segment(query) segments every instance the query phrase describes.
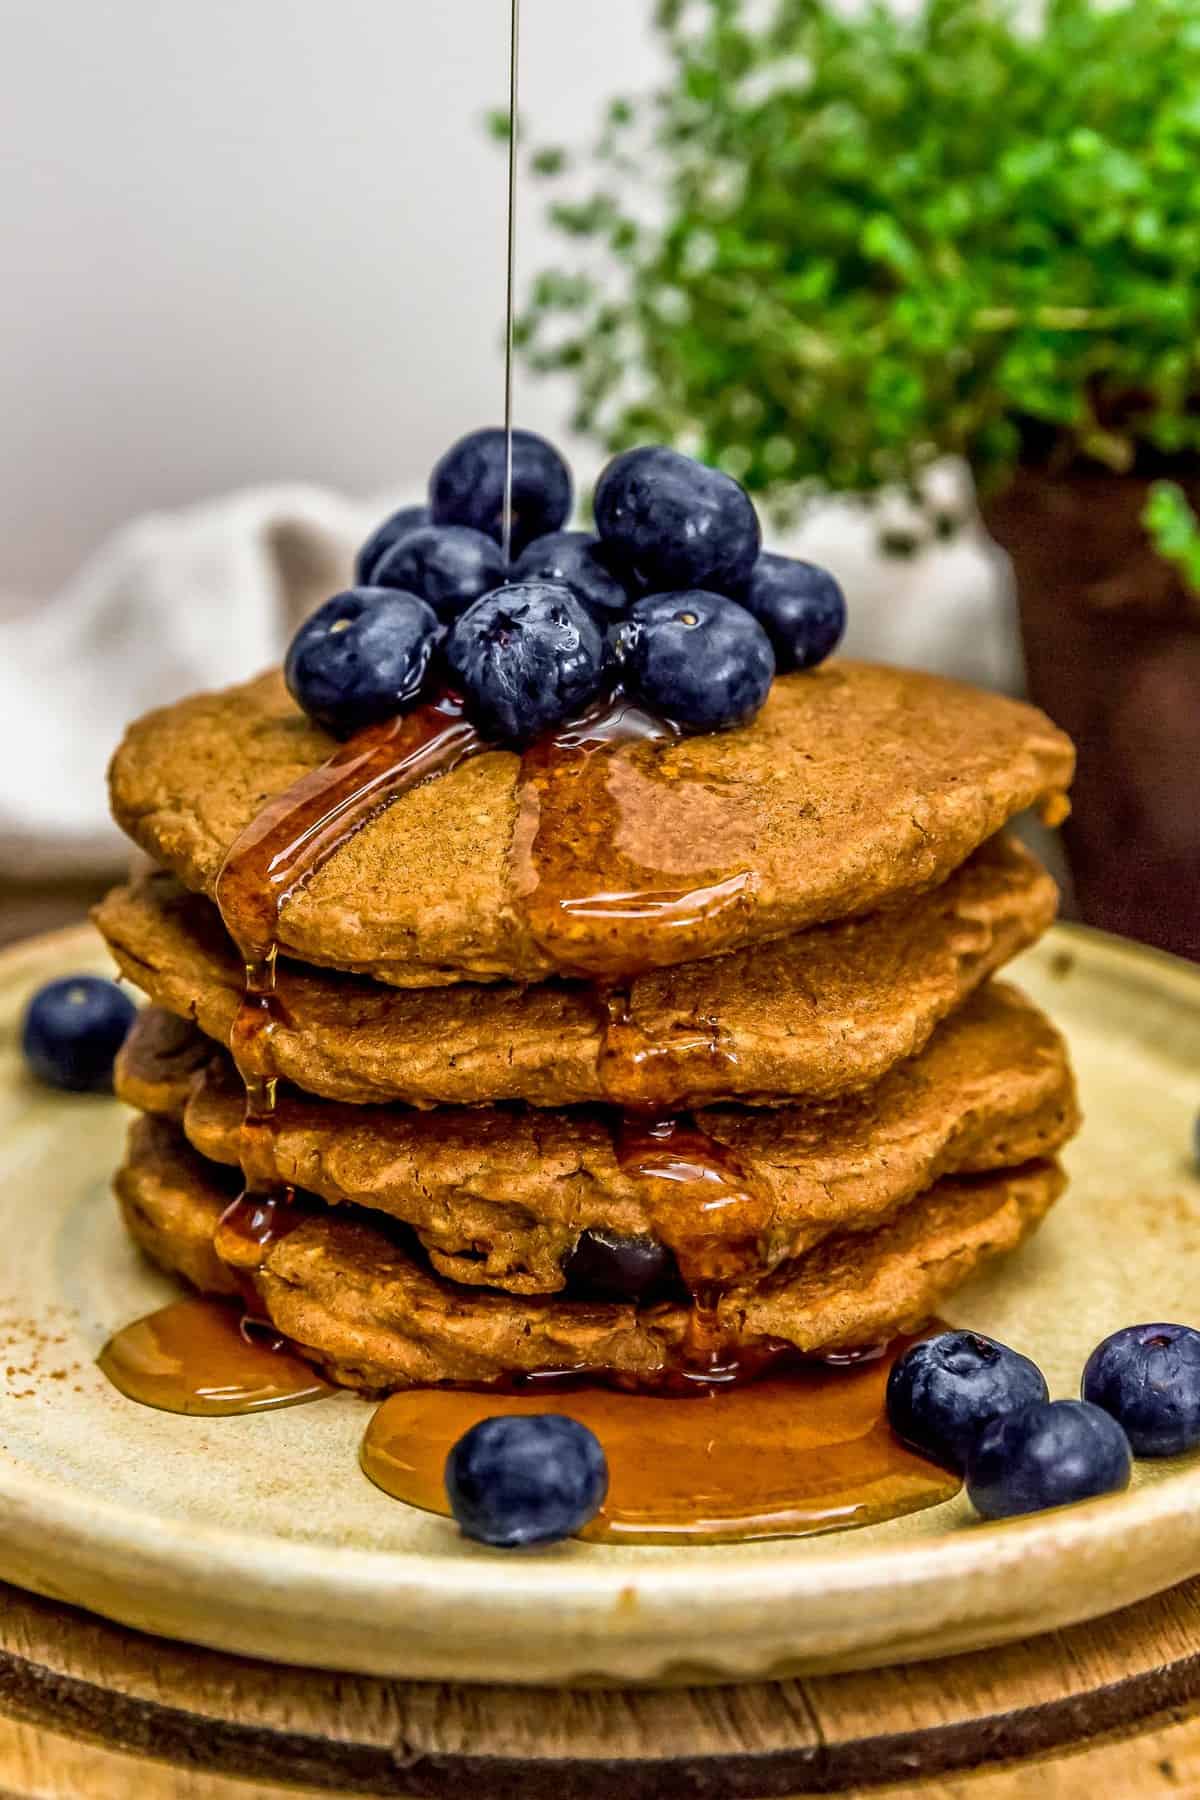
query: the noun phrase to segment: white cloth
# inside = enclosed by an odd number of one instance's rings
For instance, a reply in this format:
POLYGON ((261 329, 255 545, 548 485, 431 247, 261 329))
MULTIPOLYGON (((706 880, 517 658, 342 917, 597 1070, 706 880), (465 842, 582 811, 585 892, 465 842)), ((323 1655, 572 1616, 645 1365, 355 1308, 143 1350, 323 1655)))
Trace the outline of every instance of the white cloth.
POLYGON ((116 534, 55 597, 39 606, 27 606, 0 619, 0 873, 20 877, 48 877, 109 869, 122 861, 123 841, 108 817, 105 781, 106 764, 129 719, 188 692, 234 682, 278 660, 299 618, 349 579, 354 549, 384 510, 308 487, 274 487, 250 491, 136 521, 116 534))
MULTIPOLYGON (((278 660, 299 619, 349 580, 354 549, 396 500, 364 503, 313 487, 281 486, 256 489, 136 521, 115 535, 59 594, 42 604, 0 608, 0 875, 37 878, 87 874, 119 867, 127 848, 107 817, 106 762, 130 718, 188 692, 233 683, 278 660)), ((786 548, 831 564, 848 590, 851 618, 847 649, 883 660, 932 668, 1001 689, 1017 689, 1022 677, 1011 596, 977 524, 970 524, 951 545, 900 563, 879 558, 879 514, 834 504, 816 515, 786 548)))

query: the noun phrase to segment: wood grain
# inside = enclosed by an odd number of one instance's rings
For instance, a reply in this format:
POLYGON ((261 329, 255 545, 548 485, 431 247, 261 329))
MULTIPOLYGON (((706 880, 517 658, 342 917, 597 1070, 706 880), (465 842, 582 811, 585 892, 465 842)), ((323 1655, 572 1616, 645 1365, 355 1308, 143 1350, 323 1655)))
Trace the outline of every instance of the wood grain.
POLYGON ((474 1791, 488 1800, 593 1800, 618 1793, 622 1800, 737 1800, 874 1793, 900 1800, 1014 1800, 1017 1795, 1110 1797, 1200 1792, 1200 1581, 1100 1622, 986 1654, 876 1672, 722 1688, 552 1691, 395 1682, 283 1668, 151 1639, 47 1601, 0 1587, 0 1793, 100 1800, 136 1794, 139 1800, 234 1800, 249 1794, 385 1795, 428 1800, 474 1791))

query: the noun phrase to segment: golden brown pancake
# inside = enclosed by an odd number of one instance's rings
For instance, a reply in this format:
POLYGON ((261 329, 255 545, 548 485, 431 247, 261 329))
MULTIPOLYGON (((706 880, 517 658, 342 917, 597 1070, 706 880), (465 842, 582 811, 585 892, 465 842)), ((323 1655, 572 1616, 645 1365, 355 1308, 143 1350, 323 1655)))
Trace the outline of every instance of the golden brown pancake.
MULTIPOLYGON (((339 1384, 372 1391, 435 1383, 478 1384, 552 1370, 652 1387, 680 1365, 689 1309, 671 1301, 650 1307, 525 1298, 460 1287, 431 1274, 398 1233, 363 1214, 314 1209, 296 1229, 263 1251, 259 1266, 234 1274, 212 1252, 213 1233, 230 1193, 226 1177, 194 1153, 167 1120, 144 1118, 135 1123, 116 1188, 130 1233, 155 1262, 208 1292, 234 1294, 248 1278, 274 1325, 339 1384)), ((1063 1177, 1054 1163, 1037 1162, 997 1174, 941 1181, 871 1233, 828 1238, 807 1256, 752 1288, 730 1289, 719 1304, 724 1341, 743 1355, 787 1345, 810 1355, 871 1344, 916 1328, 988 1259, 1014 1248, 1032 1232, 1062 1189, 1063 1177)))
MULTIPOLYGON (((283 1016, 271 1039, 279 1074, 310 1094, 357 1103, 399 1101, 418 1106, 514 1101, 556 1107, 607 1099, 671 1109, 727 1099, 824 1098, 865 1086, 923 1048, 935 1026, 996 969, 1042 934, 1054 915, 1057 894, 1051 879, 1015 840, 992 840, 936 890, 865 919, 826 926, 773 943, 638 978, 629 985, 615 1029, 608 1008, 588 984, 551 981, 528 988, 471 984, 412 994, 365 979, 280 963, 277 982, 283 1016)), ((211 904, 161 873, 110 893, 93 914, 123 973, 158 1004, 198 1023, 212 1039, 227 1044, 243 987, 243 969, 211 904)))
MULTIPOLYGON (((277 937, 283 950, 305 961, 372 975, 401 987, 426 987, 472 979, 542 980, 567 966, 536 905, 550 891, 546 869, 571 838, 577 893, 551 883, 553 900, 581 901, 605 889, 613 859, 629 901, 571 914, 570 967, 623 975, 785 937, 826 921, 862 915, 935 886, 1020 810, 1041 802, 1055 808, 1073 773, 1072 745, 1042 714, 1020 703, 923 674, 846 662, 778 679, 759 718, 742 731, 607 750, 572 831, 535 832, 549 805, 508 750, 485 753, 399 798, 344 844, 283 908, 277 937), (705 931, 663 931, 622 958, 639 892, 704 897, 705 931)), ((226 853, 267 802, 331 756, 336 744, 299 713, 274 671, 246 685, 192 698, 152 713, 130 728, 111 765, 113 814, 134 840, 192 890, 212 897, 226 853)))
MULTIPOLYGON (((329 1202, 387 1213, 415 1230, 435 1269, 456 1282, 531 1294, 559 1292, 566 1284, 569 1258, 584 1231, 665 1242, 689 1284, 704 1279, 693 1258, 708 1256, 725 1220, 710 1222, 697 1249, 694 1218, 671 1185, 645 1178, 620 1153, 619 1120, 608 1110, 444 1109, 432 1112, 344 1106, 282 1090, 270 1140, 276 1178, 329 1202)), ((921 1056, 897 1067, 868 1093, 831 1103, 764 1109, 713 1108, 697 1114, 697 1122, 762 1207, 755 1239, 726 1252, 754 1274, 804 1254, 831 1233, 867 1232, 944 1176, 992 1171, 1052 1156, 1075 1131, 1079 1119, 1065 1045, 1048 1021, 1014 989, 991 983, 939 1030, 921 1056)), ((117 1093, 131 1103, 181 1123, 191 1145, 211 1163, 238 1164, 243 1089, 228 1057, 209 1046, 209 1063, 198 1073, 174 1047, 178 1021, 153 1009, 140 1018, 118 1062, 117 1093)), ((746 1216, 730 1210, 726 1231, 742 1234, 746 1216)))

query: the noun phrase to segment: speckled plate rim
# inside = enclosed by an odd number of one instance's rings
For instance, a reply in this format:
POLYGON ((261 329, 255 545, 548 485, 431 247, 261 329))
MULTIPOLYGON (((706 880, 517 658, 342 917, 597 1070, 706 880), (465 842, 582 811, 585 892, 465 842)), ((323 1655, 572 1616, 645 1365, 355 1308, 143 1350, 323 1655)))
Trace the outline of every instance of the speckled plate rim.
MULTIPOLYGON (((1200 1462, 1164 1469, 1162 1479, 1127 1494, 1000 1525, 977 1525, 903 1547, 855 1547, 852 1537, 828 1539, 828 1551, 796 1557, 784 1539, 744 1561, 691 1548, 646 1563, 574 1543, 534 1555, 493 1554, 464 1544, 461 1561, 442 1561, 409 1552, 312 1545, 139 1515, 99 1497, 85 1500, 45 1479, 30 1478, 0 1458, 0 1577, 49 1597, 76 1603, 130 1626, 238 1653, 320 1667, 413 1678, 534 1683, 735 1680, 891 1663, 979 1648, 1101 1616, 1200 1572, 1200 1462)), ((1060 925, 1054 943, 1124 982, 1149 983, 1200 1013, 1200 969, 1083 928, 1060 925)), ((82 928, 27 941, 0 955, 3 977, 41 979, 71 959, 96 963, 94 939, 82 928)))

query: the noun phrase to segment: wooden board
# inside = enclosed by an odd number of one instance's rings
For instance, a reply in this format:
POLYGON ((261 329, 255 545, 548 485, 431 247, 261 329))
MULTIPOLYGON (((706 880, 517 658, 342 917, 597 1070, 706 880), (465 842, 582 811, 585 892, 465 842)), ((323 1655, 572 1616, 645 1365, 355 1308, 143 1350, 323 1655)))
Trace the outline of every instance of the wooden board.
POLYGON ((1200 1581, 1101 1622, 985 1654, 900 1669, 729 1688, 561 1691, 396 1682, 255 1663, 145 1637, 71 1609, 0 1587, 0 1787, 6 1794, 81 1800, 235 1800, 292 1793, 385 1795, 430 1800, 473 1794, 484 1800, 682 1799, 871 1793, 928 1800, 1013 1800, 1022 1795, 1103 1800, 1200 1792, 1200 1581))

